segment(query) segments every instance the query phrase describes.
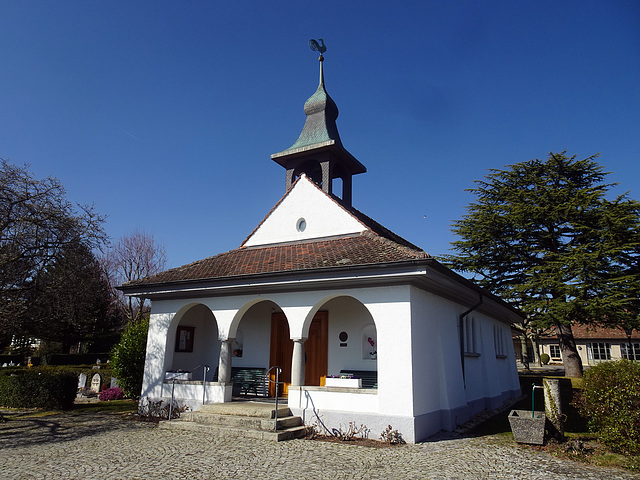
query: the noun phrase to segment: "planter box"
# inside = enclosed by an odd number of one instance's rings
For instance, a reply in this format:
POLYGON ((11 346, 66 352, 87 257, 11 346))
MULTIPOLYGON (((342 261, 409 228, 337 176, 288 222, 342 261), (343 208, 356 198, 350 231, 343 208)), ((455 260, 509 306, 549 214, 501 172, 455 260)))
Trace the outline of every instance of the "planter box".
POLYGON ((528 410, 512 410, 509 416, 509 422, 514 436, 514 440, 519 443, 542 445, 544 444, 545 429, 546 417, 544 412, 537 411, 533 413, 528 410))
POLYGON ((166 372, 165 375, 165 380, 191 380, 192 378, 192 374, 188 372, 183 373, 181 372, 166 372))
POLYGON ((331 378, 327 377, 325 380, 325 386, 330 387, 358 388, 362 388, 362 379, 358 378, 331 378))

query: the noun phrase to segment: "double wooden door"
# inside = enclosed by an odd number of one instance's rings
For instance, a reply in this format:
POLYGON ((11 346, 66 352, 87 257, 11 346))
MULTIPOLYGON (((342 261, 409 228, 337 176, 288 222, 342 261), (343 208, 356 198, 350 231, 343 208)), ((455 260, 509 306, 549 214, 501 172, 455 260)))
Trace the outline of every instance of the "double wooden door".
MULTIPOLYGON (((304 344, 305 352, 305 385, 320 385, 321 377, 326 376, 328 355, 327 351, 328 343, 328 312, 322 311, 316 314, 310 326, 308 338, 304 344)), ((283 313, 272 313, 271 325, 270 366, 279 366, 282 370, 278 380, 283 384, 279 395, 287 395, 289 386, 291 382, 291 370, 293 350, 293 342, 290 338, 290 334, 287 319, 283 313)), ((275 372, 270 372, 269 396, 275 396, 275 372)))

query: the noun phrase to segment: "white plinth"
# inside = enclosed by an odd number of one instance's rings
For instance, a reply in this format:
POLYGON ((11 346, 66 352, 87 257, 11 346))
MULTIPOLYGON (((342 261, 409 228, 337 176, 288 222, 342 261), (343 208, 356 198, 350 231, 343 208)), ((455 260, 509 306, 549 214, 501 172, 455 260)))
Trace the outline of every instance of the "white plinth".
POLYGON ((192 374, 188 372, 166 372, 165 375, 165 379, 168 380, 191 380, 192 378, 192 374))
POLYGON ((358 388, 362 388, 362 379, 358 378, 329 378, 329 377, 325 379, 325 386, 330 387, 358 388))

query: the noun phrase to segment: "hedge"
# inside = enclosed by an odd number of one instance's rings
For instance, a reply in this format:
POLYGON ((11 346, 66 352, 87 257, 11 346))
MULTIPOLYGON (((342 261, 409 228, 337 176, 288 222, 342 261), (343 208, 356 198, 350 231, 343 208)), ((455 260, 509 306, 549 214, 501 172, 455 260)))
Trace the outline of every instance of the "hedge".
POLYGON ((640 362, 634 362, 626 360, 604 362, 588 369, 584 375, 584 384, 582 394, 576 403, 581 412, 589 421, 589 427, 597 433, 599 439, 614 451, 632 455, 640 455, 640 362))
POLYGON ((67 371, 53 373, 34 370, 15 370, 9 374, 0 375, 0 405, 5 407, 18 408, 72 409, 77 390, 78 378, 73 372, 67 371))

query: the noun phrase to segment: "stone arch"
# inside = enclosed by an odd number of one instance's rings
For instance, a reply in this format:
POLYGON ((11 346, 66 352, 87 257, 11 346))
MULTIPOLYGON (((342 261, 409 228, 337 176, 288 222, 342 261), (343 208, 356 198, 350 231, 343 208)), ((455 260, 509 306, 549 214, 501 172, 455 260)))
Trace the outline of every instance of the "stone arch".
POLYGON ((322 310, 324 306, 333 300, 341 298, 349 298, 361 305, 367 312, 371 319, 370 323, 375 324, 375 317, 363 301, 355 296, 342 293, 329 295, 316 302, 306 315, 303 326, 302 331, 304 339, 308 336, 309 328, 313 319, 318 311, 322 310))
POLYGON ((319 161, 315 159, 309 159, 300 163, 294 168, 293 175, 293 181, 304 173, 305 175, 317 185, 321 187, 323 186, 323 176, 322 167, 319 161))
POLYGON ((231 350, 232 365, 243 367, 268 367, 270 359, 271 335, 271 320, 274 313, 282 313, 280 306, 272 300, 267 298, 259 298, 250 300, 240 307, 232 319, 228 334, 228 339, 233 339, 230 346, 231 350), (240 345, 237 341, 239 332, 242 332, 242 354, 238 355, 237 349, 240 345))
POLYGON ((174 316, 168 329, 165 346, 165 371, 174 370, 192 371, 192 379, 202 380, 203 370, 195 367, 206 365, 214 369, 219 360, 220 348, 218 324, 215 316, 208 306, 197 302, 193 302, 183 306, 174 316))
MULTIPOLYGON (((270 299, 266 298, 257 298, 249 301, 240 307, 234 315, 230 325, 227 338, 235 338, 240 323, 249 310, 258 305, 264 303, 270 305, 273 311, 282 311, 281 307, 277 303, 270 299)), ((223 336, 221 339, 225 339, 223 336)))
POLYGON ((304 324, 303 332, 308 342, 313 341, 309 338, 309 328, 314 318, 318 312, 326 311, 328 320, 327 343, 327 375, 337 375, 343 370, 356 370, 377 371, 377 349, 375 355, 370 354, 371 350, 365 349, 364 344, 369 338, 373 339, 375 348, 377 345, 377 331, 374 316, 365 303, 353 295, 340 293, 326 296, 315 304, 308 314, 304 324))

